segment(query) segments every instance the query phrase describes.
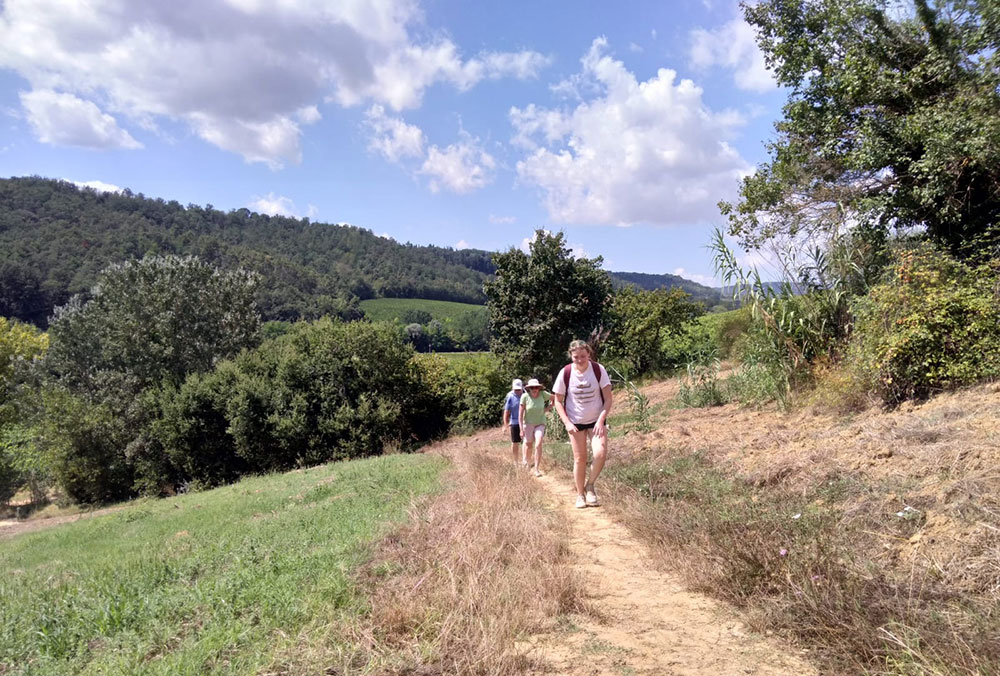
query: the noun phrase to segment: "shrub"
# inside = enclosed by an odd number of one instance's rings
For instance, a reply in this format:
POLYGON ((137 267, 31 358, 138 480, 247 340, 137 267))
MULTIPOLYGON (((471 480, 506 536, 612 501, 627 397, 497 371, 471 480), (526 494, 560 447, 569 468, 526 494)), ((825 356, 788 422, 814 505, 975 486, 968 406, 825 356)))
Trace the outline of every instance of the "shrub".
POLYGON ((870 386, 887 405, 893 406, 907 399, 924 397, 935 392, 1000 376, 1000 306, 997 293, 998 275, 995 266, 970 267, 928 247, 922 247, 900 253, 887 281, 874 287, 868 295, 857 300, 852 307, 855 321, 849 356, 870 379, 870 386))
POLYGON ((45 500, 47 491, 52 479, 52 472, 49 461, 40 444, 38 430, 26 425, 19 424, 0 429, 0 502, 7 502, 16 491, 23 487, 28 488, 33 503, 40 504, 45 500), (6 495, 5 486, 14 488, 12 493, 6 495))
POLYGON ((165 388, 159 395, 159 418, 153 423, 153 435, 162 446, 171 468, 176 468, 176 475, 161 477, 168 480, 172 478, 179 483, 195 481, 211 486, 233 481, 246 472, 250 464, 237 454, 234 438, 228 431, 227 404, 236 380, 235 368, 232 362, 223 362, 210 374, 191 374, 179 388, 165 388))
POLYGON ((517 372, 495 355, 490 354, 459 362, 453 368, 456 390, 458 394, 458 412, 453 421, 453 426, 460 431, 468 431, 500 424, 504 396, 508 392, 512 373, 517 372))
POLYGON ((65 493, 75 501, 85 503, 100 503, 126 498, 132 491, 132 468, 125 455, 125 436, 121 418, 114 415, 106 405, 93 404, 62 389, 50 388, 43 392, 45 411, 42 427, 42 434, 51 458, 53 474, 65 493))
POLYGON ((640 375, 669 367, 671 355, 664 349, 666 340, 683 334, 685 328, 701 311, 700 306, 690 301, 690 296, 680 289, 645 291, 626 286, 614 294, 610 312, 612 327, 606 345, 605 357, 610 363, 618 365, 621 370, 636 375, 640 375))
POLYGON ((406 420, 402 412, 412 393, 411 348, 404 344, 391 324, 341 323, 324 319, 311 324, 300 323, 287 335, 235 360, 238 373, 228 405, 229 426, 236 440, 237 452, 254 466, 263 461, 272 468, 378 454, 385 443, 407 438, 406 420))

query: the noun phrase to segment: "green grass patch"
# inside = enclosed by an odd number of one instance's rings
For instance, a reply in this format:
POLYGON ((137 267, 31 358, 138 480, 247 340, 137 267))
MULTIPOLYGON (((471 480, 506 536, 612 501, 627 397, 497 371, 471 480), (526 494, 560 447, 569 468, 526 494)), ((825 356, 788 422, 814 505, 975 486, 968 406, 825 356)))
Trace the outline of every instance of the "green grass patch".
POLYGON ((0 551, 0 674, 255 674, 270 663, 277 649, 301 638, 299 631, 359 616, 366 607, 351 583, 351 573, 367 558, 370 543, 394 523, 401 521, 413 497, 435 491, 445 462, 431 455, 394 455, 334 464, 284 474, 252 478, 219 489, 162 500, 136 502, 116 513, 5 540, 0 551))
POLYGON ((486 317, 486 306, 456 302, 422 299, 400 298, 378 298, 360 301, 360 305, 366 316, 374 321, 402 321, 407 311, 412 310, 424 311, 430 314, 432 318, 444 323, 451 321, 465 313, 472 312, 486 317))

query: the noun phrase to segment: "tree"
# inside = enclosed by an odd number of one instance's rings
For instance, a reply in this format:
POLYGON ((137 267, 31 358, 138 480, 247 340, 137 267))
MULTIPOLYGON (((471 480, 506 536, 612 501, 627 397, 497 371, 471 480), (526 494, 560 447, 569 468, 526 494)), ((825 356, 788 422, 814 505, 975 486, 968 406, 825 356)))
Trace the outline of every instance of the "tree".
POLYGON ((551 234, 537 229, 528 254, 516 249, 493 255, 497 271, 494 280, 485 282, 484 291, 487 295, 494 350, 510 354, 528 372, 549 378, 565 361, 565 352, 572 339, 589 337, 594 331, 600 331, 605 323, 605 306, 611 294, 611 284, 608 274, 601 269, 602 259, 575 258, 566 246, 563 233, 551 234))
POLYGON ((778 235, 827 233, 858 224, 878 238, 888 231, 918 228, 954 253, 967 257, 984 249, 992 256, 1000 242, 1000 39, 1000 5, 972 0, 949 0, 933 3, 917 0, 903 7, 891 0, 766 0, 742 6, 748 22, 757 28, 759 44, 779 84, 791 90, 775 141, 769 145, 771 159, 742 182, 739 202, 719 205, 729 220, 730 233, 751 249, 778 235))
POLYGON ((652 291, 638 290, 632 287, 624 287, 615 294, 610 311, 612 326, 606 346, 608 356, 621 362, 631 375, 637 375, 667 366, 664 345, 665 338, 682 334, 685 325, 702 313, 701 306, 691 302, 690 297, 681 289, 659 289, 652 291))
POLYGON ((11 398, 15 388, 19 367, 30 364, 44 355, 49 345, 48 335, 30 325, 0 317, 0 429, 15 418, 14 406, 11 398))
POLYGON ((78 295, 56 310, 50 330, 51 346, 47 361, 64 386, 100 400, 111 384, 128 396, 166 380, 178 386, 188 373, 209 371, 217 360, 227 358, 256 343, 260 322, 254 301, 256 275, 243 271, 223 272, 192 257, 156 256, 109 266, 101 274, 88 299, 78 295))

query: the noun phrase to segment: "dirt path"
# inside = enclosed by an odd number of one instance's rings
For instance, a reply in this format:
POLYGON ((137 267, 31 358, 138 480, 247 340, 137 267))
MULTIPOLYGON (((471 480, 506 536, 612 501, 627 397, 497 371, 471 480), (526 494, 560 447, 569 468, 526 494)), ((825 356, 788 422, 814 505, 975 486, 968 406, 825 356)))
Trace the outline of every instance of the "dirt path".
POLYGON ((599 508, 574 509, 570 473, 559 470, 537 479, 551 494, 553 507, 566 515, 572 526, 570 545, 576 570, 593 583, 590 601, 598 619, 583 615, 572 617, 569 625, 531 640, 532 652, 546 668, 539 673, 576 674, 587 676, 616 675, 796 675, 816 674, 815 669, 788 651, 749 633, 727 609, 707 598, 684 590, 678 582, 654 569, 643 546, 599 508))
POLYGON ((0 521, 0 540, 31 532, 34 532, 66 523, 74 522, 79 520, 107 514, 123 509, 126 505, 115 506, 66 515, 23 520, 5 519, 0 521))

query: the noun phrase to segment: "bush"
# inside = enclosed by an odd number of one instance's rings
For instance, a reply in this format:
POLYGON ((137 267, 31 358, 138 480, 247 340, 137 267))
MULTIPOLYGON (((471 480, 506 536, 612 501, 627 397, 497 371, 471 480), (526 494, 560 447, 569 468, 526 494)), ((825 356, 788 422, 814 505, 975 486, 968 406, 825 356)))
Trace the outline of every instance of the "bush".
POLYGON ((172 479, 178 483, 194 481, 211 486, 227 483, 235 480, 249 469, 249 464, 237 454, 234 438, 228 431, 227 404, 236 380, 235 368, 232 362, 224 362, 210 374, 192 374, 178 389, 166 388, 159 395, 160 416, 153 424, 153 435, 164 450, 171 476, 162 476, 163 481, 172 479))
POLYGON ((870 386, 887 405, 893 406, 906 399, 926 397, 934 392, 974 383, 1000 375, 1000 305, 998 301, 998 277, 996 265, 972 268, 928 247, 922 247, 900 253, 887 281, 874 287, 868 295, 857 300, 852 307, 855 321, 849 356, 870 379, 870 386))
POLYGON ((453 419, 453 426, 460 431, 468 431, 498 425, 501 419, 504 398, 509 389, 512 374, 516 371, 503 360, 492 354, 461 361, 452 368, 455 381, 454 387, 458 393, 457 414, 453 419))
POLYGON ((52 463, 53 474, 61 487, 73 501, 85 503, 100 503, 126 498, 132 491, 132 468, 125 455, 125 436, 121 421, 104 405, 91 403, 64 390, 51 388, 43 393, 45 409, 42 432, 52 463))
POLYGON ((612 326, 606 345, 605 357, 609 363, 616 364, 621 370, 637 376, 675 366, 671 361, 672 356, 665 348, 665 342, 684 333, 686 328, 701 311, 700 306, 690 301, 690 296, 680 289, 658 289, 654 291, 637 290, 628 286, 617 291, 613 297, 610 314, 612 326))
POLYGON ((446 430, 440 403, 435 397, 445 386, 433 365, 419 366, 412 359, 413 353, 390 324, 360 322, 346 324, 325 319, 312 323, 298 323, 285 334, 218 366, 212 374, 190 375, 180 388, 163 390, 160 400, 161 419, 154 425, 155 435, 183 481, 195 480, 209 485, 230 481, 247 472, 265 472, 381 453, 386 446, 420 440, 446 430))
POLYGON ((52 472, 49 461, 40 444, 38 430, 29 426, 17 424, 0 429, 0 503, 7 502, 17 490, 23 487, 28 488, 33 503, 39 504, 45 501, 47 491, 52 479, 52 472), (13 491, 8 495, 6 491, 13 487, 13 491))

